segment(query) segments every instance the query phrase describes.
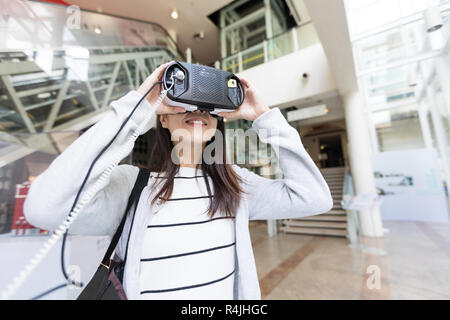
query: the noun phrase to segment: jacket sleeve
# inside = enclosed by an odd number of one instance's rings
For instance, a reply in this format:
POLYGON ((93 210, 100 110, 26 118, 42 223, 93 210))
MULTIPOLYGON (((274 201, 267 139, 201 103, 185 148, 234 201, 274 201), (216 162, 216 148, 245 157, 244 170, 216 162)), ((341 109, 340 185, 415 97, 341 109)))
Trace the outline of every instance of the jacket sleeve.
MULTIPOLYGON (((104 117, 77 139, 52 162, 48 168, 33 181, 24 204, 24 214, 27 220, 33 225, 46 230, 55 230, 65 219, 69 213, 79 189, 86 175, 91 164, 100 152, 116 134, 121 126, 142 96, 137 91, 132 91, 118 100, 111 103, 110 109, 105 113, 104 117)), ((100 190, 90 202, 86 204, 69 229, 69 233, 73 234, 94 235, 112 235, 118 226, 125 210, 127 201, 137 177, 139 168, 129 165, 120 165, 115 167, 108 179, 104 180, 100 190)), ((80 196, 78 202, 82 199, 83 195, 97 180, 105 169, 117 158, 123 159, 132 151, 133 145, 127 141, 136 129, 144 120, 148 113, 154 114, 153 107, 145 98, 114 141, 97 161, 93 168, 80 196)), ((149 121, 143 133, 149 130, 153 121, 149 121)))
POLYGON ((278 108, 274 108, 261 115, 253 122, 252 127, 257 133, 261 141, 271 145, 278 158, 284 175, 284 179, 270 179, 262 177, 244 168, 233 165, 243 179, 247 195, 243 195, 248 199, 249 220, 283 219, 296 218, 314 215, 326 212, 332 208, 333 204, 329 188, 319 170, 303 146, 299 134, 296 129, 290 126, 278 108))

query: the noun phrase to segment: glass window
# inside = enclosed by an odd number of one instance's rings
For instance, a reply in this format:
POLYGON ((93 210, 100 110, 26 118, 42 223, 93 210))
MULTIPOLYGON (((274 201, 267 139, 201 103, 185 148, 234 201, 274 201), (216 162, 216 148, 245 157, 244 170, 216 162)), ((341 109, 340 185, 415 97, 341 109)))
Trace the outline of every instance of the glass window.
POLYGON ((372 113, 372 120, 375 125, 380 152, 425 148, 425 147, 420 125, 418 113, 416 104, 412 104, 393 109, 385 110, 372 113))
POLYGON ((297 34, 299 50, 310 46, 319 43, 320 41, 313 24, 311 23, 310 23, 297 28, 297 34))

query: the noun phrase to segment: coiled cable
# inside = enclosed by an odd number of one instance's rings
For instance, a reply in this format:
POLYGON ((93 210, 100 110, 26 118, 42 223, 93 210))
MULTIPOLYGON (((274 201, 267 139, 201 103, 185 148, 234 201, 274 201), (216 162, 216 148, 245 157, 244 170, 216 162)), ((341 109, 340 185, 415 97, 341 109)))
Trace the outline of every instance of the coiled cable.
MULTIPOLYGON (((72 280, 66 272, 64 260, 64 253, 66 240, 69 227, 75 220, 86 204, 102 189, 113 170, 123 158, 127 157, 127 151, 129 146, 133 147, 136 140, 143 132, 149 121, 152 119, 154 112, 150 112, 144 119, 140 126, 136 128, 125 144, 126 148, 125 147, 118 151, 108 167, 103 172, 94 184, 84 193, 79 202, 78 200, 95 163, 114 141, 141 103, 153 89, 157 85, 163 82, 158 80, 142 97, 122 124, 118 131, 108 144, 106 145, 91 164, 82 184, 76 196, 70 212, 63 223, 57 228, 47 241, 17 276, 13 280, 1 294, 0 299, 6 300, 13 296, 34 270, 46 256, 59 239, 62 237, 63 241, 61 251, 61 266, 63 274, 67 281, 67 283, 48 290, 43 293, 36 296, 32 299, 38 299, 58 289, 71 285, 82 287, 83 283, 72 280)), ((160 95, 154 105, 152 111, 156 110, 171 88, 162 90, 160 95)))

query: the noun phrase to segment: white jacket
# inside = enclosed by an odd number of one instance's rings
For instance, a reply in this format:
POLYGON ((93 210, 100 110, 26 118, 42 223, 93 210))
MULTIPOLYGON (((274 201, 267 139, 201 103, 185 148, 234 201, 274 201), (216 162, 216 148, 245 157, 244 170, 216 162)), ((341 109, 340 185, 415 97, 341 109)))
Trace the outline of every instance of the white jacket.
MULTIPOLYGON (((242 187, 246 192, 235 215, 236 265, 234 299, 261 299, 260 291, 248 225, 248 220, 261 220, 298 218, 323 213, 330 210, 333 203, 329 189, 320 172, 304 148, 297 130, 290 126, 278 108, 273 108, 260 116, 253 122, 252 127, 263 142, 269 143, 276 152, 284 175, 284 179, 269 179, 261 177, 246 169, 233 164, 233 168, 245 181, 242 187), (269 135, 261 134, 264 129, 269 130, 269 135)), ((61 154, 50 165, 32 184, 24 205, 25 218, 32 224, 45 230, 55 230, 66 218, 89 167, 95 158, 116 133, 142 95, 134 90, 118 100, 113 102, 103 118, 76 140, 61 154)), ((100 190, 90 203, 86 205, 69 230, 70 234, 97 235, 113 235, 121 220, 132 188, 135 182, 139 169, 131 165, 118 165, 100 190)), ((124 286, 128 299, 139 299, 139 274, 141 245, 145 229, 154 213, 158 210, 160 204, 150 205, 150 201, 154 197, 149 193, 152 177, 141 195, 130 238, 127 260, 124 277, 124 286)), ((147 114, 154 113, 152 106, 145 99, 113 143, 96 163, 83 190, 87 190, 97 179, 119 152, 125 157, 132 151, 132 146, 125 147, 125 143, 147 114)), ((116 252, 120 255, 124 252, 125 236, 120 239, 116 252)), ((130 223, 128 219, 124 231, 129 230, 130 223)))

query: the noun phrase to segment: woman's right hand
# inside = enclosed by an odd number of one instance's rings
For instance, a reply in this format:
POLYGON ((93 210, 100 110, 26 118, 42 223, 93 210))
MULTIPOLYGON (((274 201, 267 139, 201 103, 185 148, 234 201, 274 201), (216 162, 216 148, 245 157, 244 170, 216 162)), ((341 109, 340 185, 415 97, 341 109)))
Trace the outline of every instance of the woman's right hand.
MULTIPOLYGON (((153 73, 149 76, 145 80, 138 89, 137 91, 143 95, 145 95, 147 92, 156 82, 161 81, 165 70, 168 65, 175 61, 171 61, 161 65, 153 71, 153 73)), ((185 109, 181 107, 177 107, 169 106, 162 101, 159 106, 156 108, 155 113, 159 115, 160 114, 174 114, 182 112, 185 112, 185 109)), ((153 107, 161 93, 162 85, 158 83, 147 96, 147 99, 153 107)))

